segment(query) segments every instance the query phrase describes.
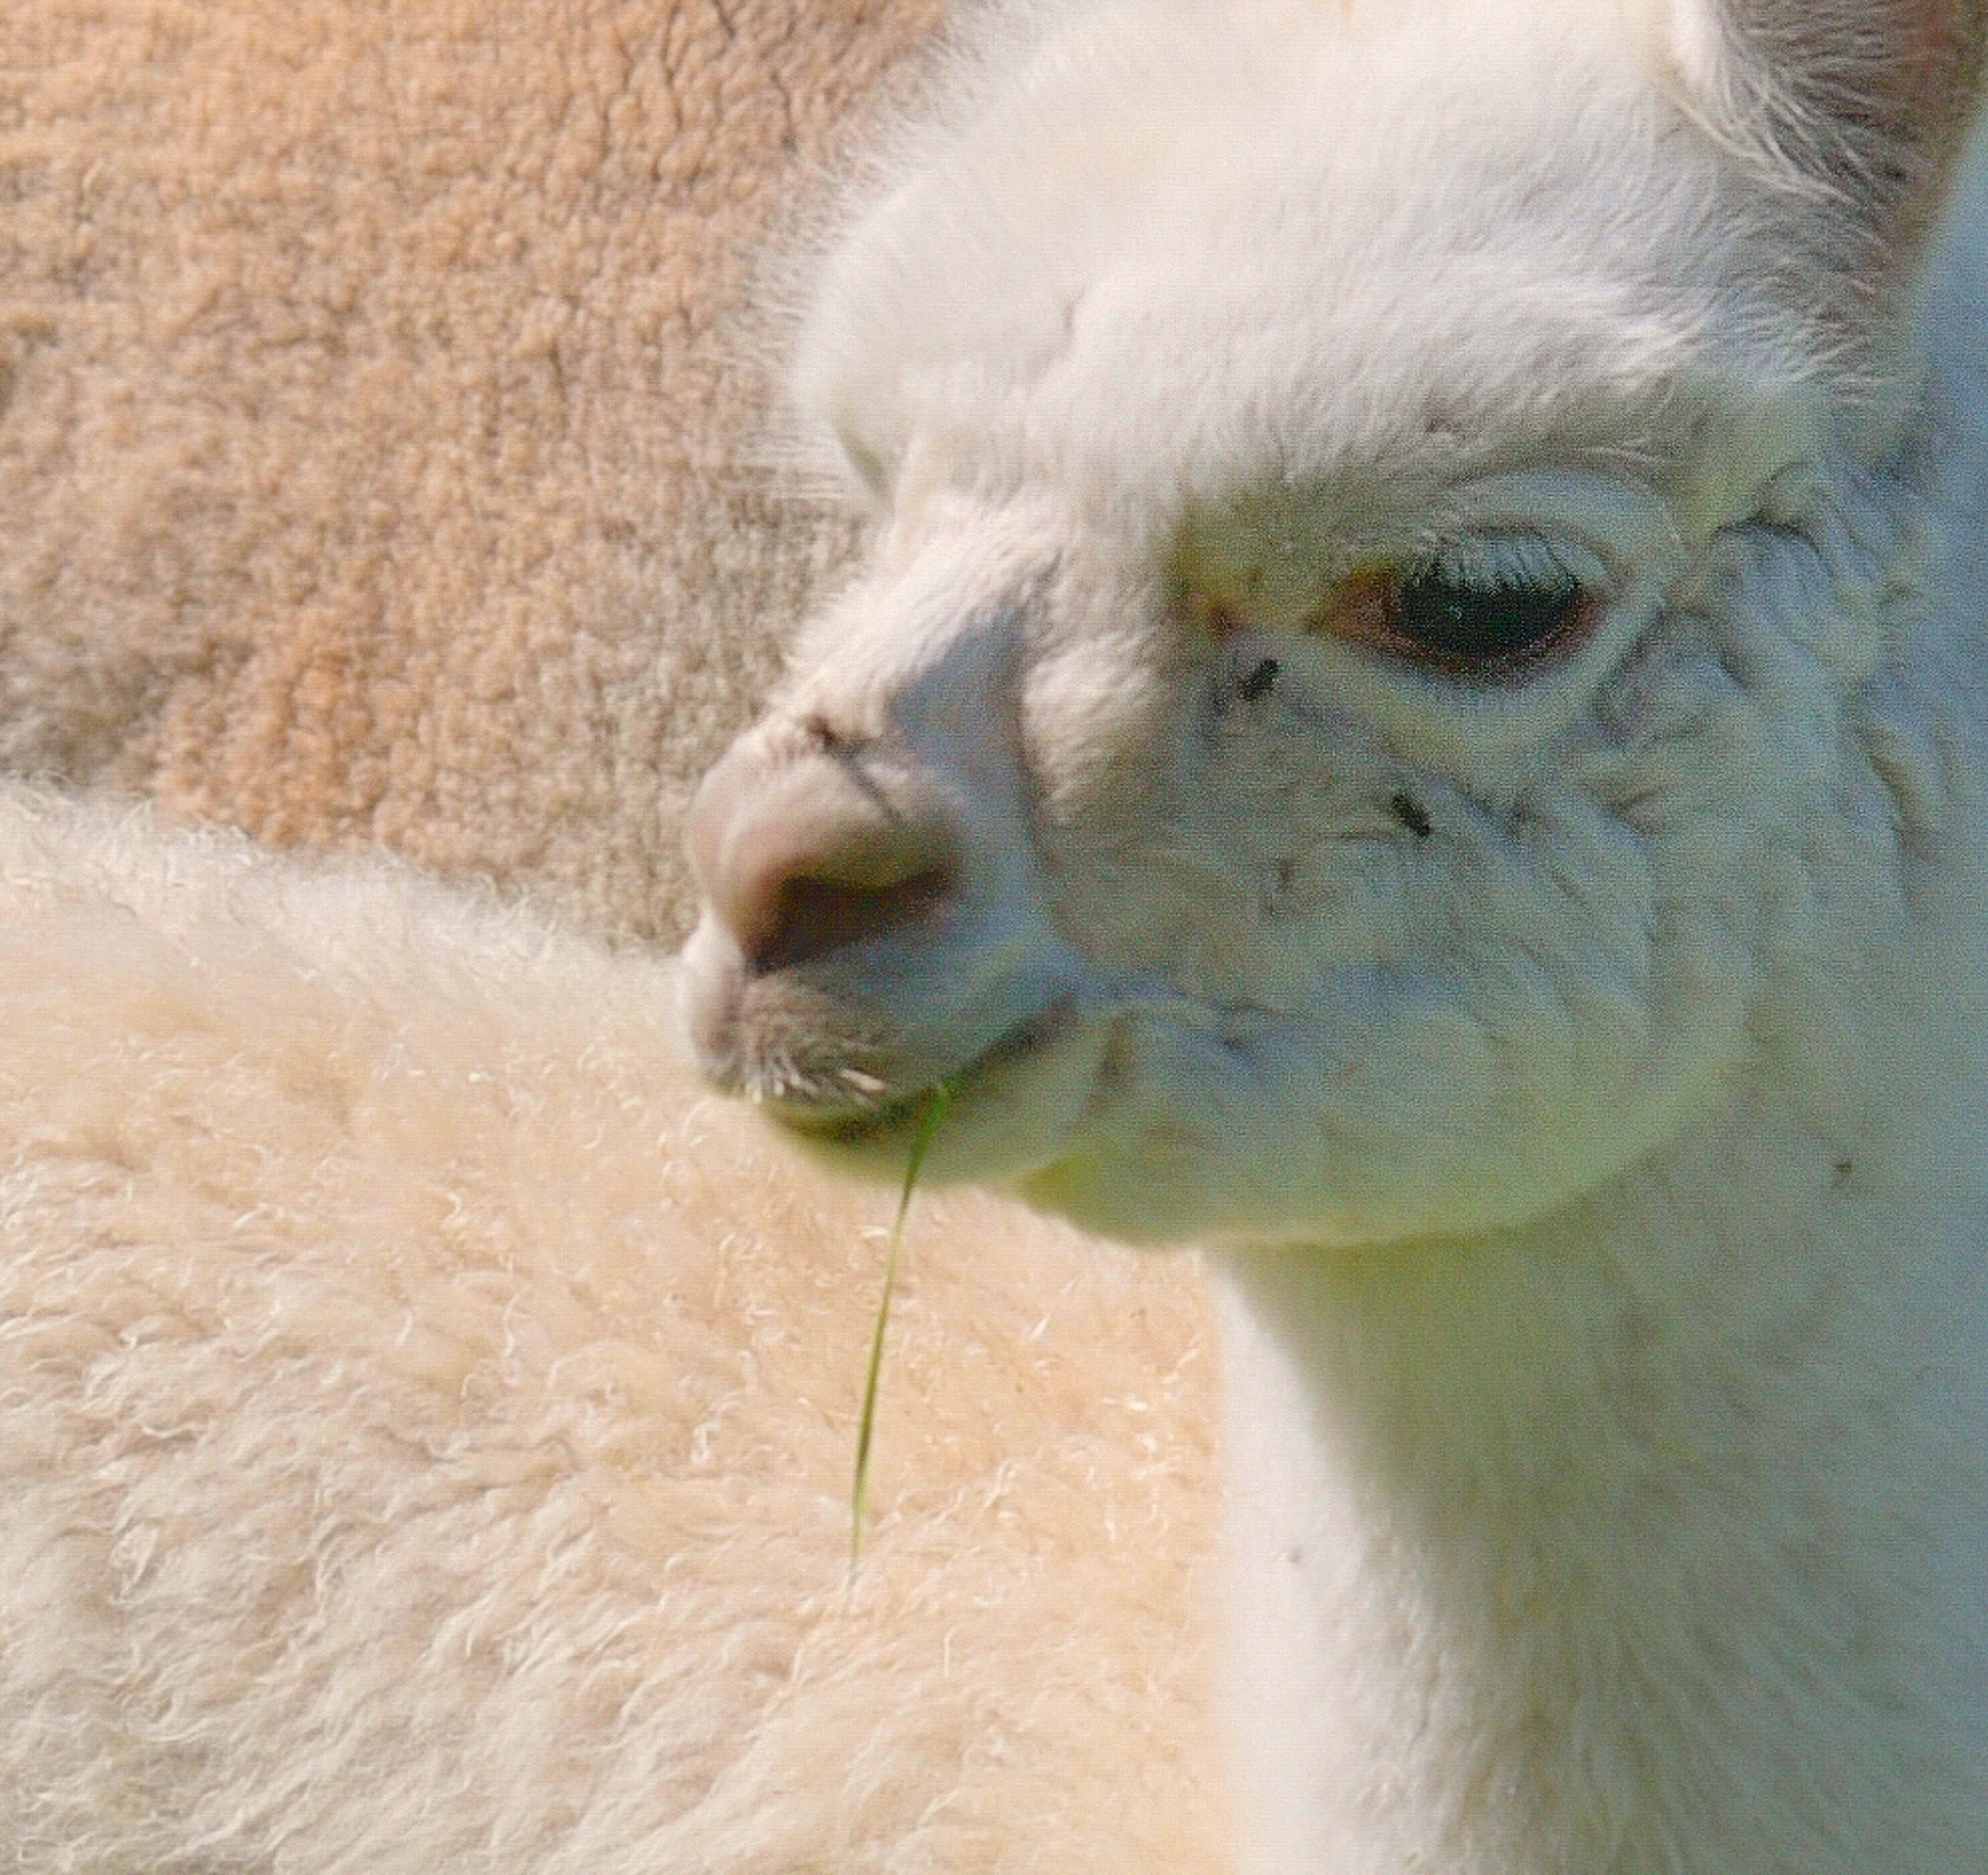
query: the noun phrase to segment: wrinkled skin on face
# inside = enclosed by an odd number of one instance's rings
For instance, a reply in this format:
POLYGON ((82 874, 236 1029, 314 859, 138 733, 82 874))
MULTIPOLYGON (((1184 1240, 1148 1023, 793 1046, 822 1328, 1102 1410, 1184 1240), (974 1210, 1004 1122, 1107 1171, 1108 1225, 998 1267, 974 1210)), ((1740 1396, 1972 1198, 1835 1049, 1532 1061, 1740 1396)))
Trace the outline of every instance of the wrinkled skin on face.
POLYGON ((711 908, 686 954, 686 1019, 705 1070, 836 1160, 898 1171, 924 1090, 944 1080, 955 1098, 932 1171, 988 1181, 1129 1240, 1354 1245, 1489 1230, 1554 1208, 1645 1155, 1744 1066, 1761 986, 1816 967, 1815 931, 1888 915, 1932 762, 1888 703, 1912 610, 1879 453, 1887 423, 1883 370, 1818 312, 1828 289, 1769 244, 1757 182, 1689 130, 1631 42, 1528 6, 1226 14, 1179 7, 1164 60, 1114 9, 1070 29, 865 211, 830 261, 800 351, 800 390, 875 518, 871 567, 805 638, 786 693, 706 782, 689 836, 711 908))

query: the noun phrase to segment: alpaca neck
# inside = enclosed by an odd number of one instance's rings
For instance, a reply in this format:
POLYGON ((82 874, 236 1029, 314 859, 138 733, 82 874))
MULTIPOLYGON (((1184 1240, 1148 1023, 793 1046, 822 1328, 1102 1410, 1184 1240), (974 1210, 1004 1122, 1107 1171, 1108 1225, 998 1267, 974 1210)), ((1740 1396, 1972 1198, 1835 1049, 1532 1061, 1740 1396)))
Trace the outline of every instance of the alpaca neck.
POLYGON ((1614 1189, 1504 1240, 1347 1254, 1263 1252, 1229 1259, 1226 1344, 1232 1588, 1239 1617, 1231 1684, 1242 1783, 1260 1832, 1252 1875, 1427 1870, 1432 1875, 1905 1875, 1988 1866, 1988 1705, 1983 1308, 1972 1119, 1945 1111, 1919 1156, 1888 1140, 1884 1175, 1847 1144, 1742 1103, 1614 1189))

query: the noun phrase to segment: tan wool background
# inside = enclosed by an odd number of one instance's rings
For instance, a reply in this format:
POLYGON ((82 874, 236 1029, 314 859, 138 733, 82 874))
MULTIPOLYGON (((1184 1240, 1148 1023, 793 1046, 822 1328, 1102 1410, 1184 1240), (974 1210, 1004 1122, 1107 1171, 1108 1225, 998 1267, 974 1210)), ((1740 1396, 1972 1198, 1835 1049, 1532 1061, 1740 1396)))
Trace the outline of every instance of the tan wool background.
POLYGON ((688 784, 749 715, 784 630, 847 545, 840 527, 780 502, 761 461, 765 376, 750 356, 750 302, 765 234, 819 184, 848 123, 935 19, 928 0, 8 0, 0 32, 0 760, 152 796, 187 815, 225 818, 279 843, 383 841, 441 869, 529 887, 584 925, 613 935, 680 935, 687 896, 674 829, 688 784))

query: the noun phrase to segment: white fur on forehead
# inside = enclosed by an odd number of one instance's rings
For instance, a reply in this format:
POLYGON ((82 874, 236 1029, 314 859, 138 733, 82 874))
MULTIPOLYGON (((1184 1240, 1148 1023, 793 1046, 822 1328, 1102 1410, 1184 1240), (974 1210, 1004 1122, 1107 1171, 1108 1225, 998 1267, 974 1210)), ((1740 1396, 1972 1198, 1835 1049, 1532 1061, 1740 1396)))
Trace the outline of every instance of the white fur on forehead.
POLYGON ((1763 408, 1816 386, 1851 407, 1875 400, 1873 373, 1845 340, 1825 282, 1753 181, 1666 96, 1649 44, 1614 7, 1543 1, 1122 0, 1057 12, 1031 52, 1016 52, 1011 17, 1003 79, 979 78, 906 179, 876 201, 828 265, 796 364, 800 397, 873 480, 894 479, 901 503, 925 481, 1004 495, 1026 481, 1111 495, 1149 518, 1264 472, 1319 475, 1377 462, 1412 485, 1453 475, 1459 437, 1495 457, 1537 446, 1662 457, 1703 438, 1706 403, 1763 408))

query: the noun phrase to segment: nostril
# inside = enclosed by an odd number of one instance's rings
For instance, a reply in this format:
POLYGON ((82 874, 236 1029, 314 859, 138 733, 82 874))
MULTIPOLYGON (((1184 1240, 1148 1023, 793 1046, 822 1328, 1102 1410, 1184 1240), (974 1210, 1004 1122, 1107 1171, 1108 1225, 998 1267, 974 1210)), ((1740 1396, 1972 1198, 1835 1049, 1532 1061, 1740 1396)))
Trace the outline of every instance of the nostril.
POLYGON ((924 777, 894 776, 888 787, 846 764, 810 761, 769 764, 753 742, 743 742, 708 775, 691 808, 685 830, 689 855, 712 914, 735 940, 748 970, 762 975, 794 968, 934 920, 958 898, 965 876, 968 839, 958 814, 924 777))
POLYGON ((764 973, 784 969, 931 919, 953 896, 958 881, 955 867, 935 863, 898 879, 881 883, 851 883, 803 873, 783 880, 773 896, 768 916, 747 949, 753 968, 764 973))

